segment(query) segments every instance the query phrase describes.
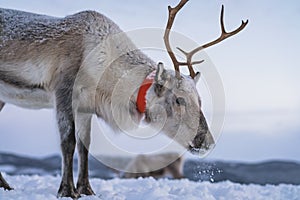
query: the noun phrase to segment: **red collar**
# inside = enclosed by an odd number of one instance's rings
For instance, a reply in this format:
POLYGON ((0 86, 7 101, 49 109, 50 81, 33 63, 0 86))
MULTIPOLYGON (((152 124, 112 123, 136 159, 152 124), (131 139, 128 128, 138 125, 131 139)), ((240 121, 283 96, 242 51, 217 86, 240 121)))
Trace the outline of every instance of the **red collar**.
POLYGON ((155 70, 149 74, 145 79, 141 85, 139 89, 136 103, 137 107, 137 110, 141 113, 145 113, 146 109, 146 94, 148 90, 151 86, 153 84, 156 73, 156 70, 155 70))

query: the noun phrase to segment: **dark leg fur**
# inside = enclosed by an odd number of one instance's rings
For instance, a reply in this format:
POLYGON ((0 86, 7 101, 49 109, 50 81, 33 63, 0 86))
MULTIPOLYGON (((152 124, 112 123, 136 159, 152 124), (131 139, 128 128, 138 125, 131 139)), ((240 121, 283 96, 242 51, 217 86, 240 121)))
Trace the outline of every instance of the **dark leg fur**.
POLYGON ((78 135, 77 140, 77 147, 79 159, 78 161, 79 167, 78 179, 77 184, 77 190, 79 194, 91 195, 95 194, 92 189, 90 185, 89 179, 88 168, 88 151, 90 143, 91 118, 91 115, 82 114, 78 114, 78 116, 76 122, 78 135))
POLYGON ((73 180, 73 157, 76 143, 75 132, 75 127, 73 114, 72 107, 72 87, 59 89, 56 92, 56 99, 57 121, 58 125, 60 134, 61 141, 62 159, 63 164, 62 171, 62 178, 60 186, 58 192, 58 197, 70 197, 74 199, 80 197, 75 188, 73 180))
POLYGON ((81 140, 78 141, 78 145, 79 163, 79 171, 77 185, 77 190, 79 194, 92 195, 96 194, 93 191, 89 182, 88 167, 88 151, 84 145, 83 144, 81 140))
POLYGON ((4 102, 0 101, 0 112, 2 110, 5 104, 4 102))
POLYGON ((0 171, 0 188, 4 188, 6 190, 11 190, 14 188, 11 188, 7 182, 6 182, 1 173, 0 171))
MULTIPOLYGON (((6 190, 12 190, 12 189, 9 185, 5 180, 2 175, 0 171, 0 188, 4 188, 6 190)), ((0 111, 1 111, 5 104, 4 102, 0 101, 0 111)))

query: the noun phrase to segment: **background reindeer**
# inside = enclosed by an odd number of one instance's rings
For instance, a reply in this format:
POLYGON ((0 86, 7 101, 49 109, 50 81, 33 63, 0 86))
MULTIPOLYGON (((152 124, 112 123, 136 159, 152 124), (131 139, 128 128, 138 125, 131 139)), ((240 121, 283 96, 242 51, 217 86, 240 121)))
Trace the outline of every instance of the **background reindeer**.
POLYGON ((151 176, 155 178, 162 178, 167 176, 171 176, 172 178, 177 179, 184 178, 182 171, 183 163, 183 157, 176 153, 168 152, 170 153, 166 153, 151 155, 139 155, 131 160, 127 166, 124 173, 120 173, 120 177, 125 178, 130 178, 147 177, 151 176), (158 167, 162 165, 166 167, 162 168, 158 167))
MULTIPOLYGON (((56 109, 57 122, 60 134, 63 161, 62 166, 62 178, 58 193, 58 197, 68 197, 76 198, 83 194, 90 195, 94 194, 88 179, 88 152, 90 141, 91 118, 94 113, 116 130, 130 127, 130 122, 138 122, 144 114, 147 122, 178 142, 193 153, 210 150, 214 145, 214 140, 210 132, 206 121, 201 109, 201 101, 195 86, 201 74, 194 72, 192 65, 201 63, 203 61, 192 61, 192 56, 199 51, 223 40, 239 32, 246 26, 247 22, 243 22, 241 26, 234 31, 226 33, 223 22, 223 6, 221 13, 221 25, 222 35, 216 40, 201 46, 188 53, 180 49, 187 57, 187 62, 178 62, 169 43, 170 31, 177 13, 185 4, 188 0, 183 0, 174 8, 169 7, 169 17, 164 37, 165 44, 174 65, 175 71, 165 70, 162 63, 156 64, 135 47, 119 27, 106 17, 96 12, 90 11, 81 12, 64 18, 57 18, 0 8, 0 109, 7 103, 31 109, 52 108, 56 109), (78 136, 77 145, 79 157, 79 173, 76 189, 73 181, 73 173, 72 164, 74 151, 76 143, 76 136, 78 136), (139 88, 151 73, 155 74, 143 98, 147 104, 138 104, 139 90, 134 89, 139 88), (121 78, 125 89, 119 93, 118 101, 112 102, 112 90, 121 78), (190 72, 189 76, 180 74, 179 67, 183 65, 188 66, 190 72), (129 92, 131 98, 126 98, 129 92)), ((11 189, 4 179, 0 175, 0 187, 11 189)))

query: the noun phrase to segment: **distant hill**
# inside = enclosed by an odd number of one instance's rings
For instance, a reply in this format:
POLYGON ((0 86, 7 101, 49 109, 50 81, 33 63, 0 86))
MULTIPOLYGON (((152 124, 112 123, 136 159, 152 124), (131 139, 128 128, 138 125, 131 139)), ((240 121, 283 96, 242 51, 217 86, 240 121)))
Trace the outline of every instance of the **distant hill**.
MULTIPOLYGON (((243 184, 258 184, 262 185, 269 184, 282 184, 280 183, 300 185, 300 163, 285 161, 272 161, 256 163, 244 163, 217 161, 207 161, 191 159, 187 159, 184 164, 183 171, 184 176, 190 180, 197 181, 204 181, 217 182, 229 180, 230 181, 243 184)), ((37 174, 40 175, 59 175, 61 171, 61 159, 58 155, 42 158, 33 158, 4 153, 0 153, 0 170, 10 175, 20 175, 24 174, 29 175, 37 174)), ((106 166, 91 156, 89 160, 90 176, 105 179, 110 179, 118 176, 115 171, 106 166)), ((125 163, 128 162, 128 158, 108 158, 116 161, 125 163)), ((77 160, 75 157, 74 165, 74 169, 77 170, 77 160)))
POLYGON ((262 185, 269 184, 275 184, 275 185, 283 183, 286 184, 291 184, 300 185, 300 163, 291 162, 285 161, 270 161, 250 164, 246 163, 242 163, 222 162, 218 161, 212 162, 203 162, 195 160, 186 160, 184 168, 184 174, 191 180, 207 180, 213 182, 217 182, 229 180, 230 181, 242 184, 258 184, 262 185))

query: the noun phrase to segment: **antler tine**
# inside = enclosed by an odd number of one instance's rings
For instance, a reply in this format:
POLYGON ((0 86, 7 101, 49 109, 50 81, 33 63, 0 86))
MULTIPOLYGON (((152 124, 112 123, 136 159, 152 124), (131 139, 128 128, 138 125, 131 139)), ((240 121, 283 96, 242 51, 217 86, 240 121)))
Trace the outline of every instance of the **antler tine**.
MULTIPOLYGON (((173 25, 174 20, 178 11, 189 1, 187 0, 181 0, 177 6, 173 8, 170 6, 168 6, 169 13, 168 20, 164 35, 164 42, 169 55, 173 63, 177 78, 180 78, 180 71, 179 66, 185 64, 178 62, 178 61, 170 45, 169 37, 170 35, 170 31, 173 25)), ((186 63, 185 63, 186 65, 188 64, 186 63)))
POLYGON ((244 29, 248 23, 248 20, 245 21, 247 22, 242 21, 242 23, 238 28, 233 31, 229 32, 226 31, 224 24, 224 5, 222 5, 220 19, 221 30, 221 34, 219 38, 196 48, 193 50, 189 52, 186 52, 179 48, 178 49, 186 56, 188 61, 187 60, 188 65, 190 60, 191 61, 193 55, 199 51, 203 49, 207 48, 216 44, 238 33, 244 29))
POLYGON ((186 64, 188 66, 189 72, 191 77, 194 78, 196 75, 192 66, 196 64, 202 64, 200 63, 204 62, 204 60, 198 61, 193 61, 192 63, 192 56, 190 56, 188 52, 185 51, 178 47, 176 47, 179 51, 185 55, 187 59, 187 63, 181 63, 184 65, 186 64))

